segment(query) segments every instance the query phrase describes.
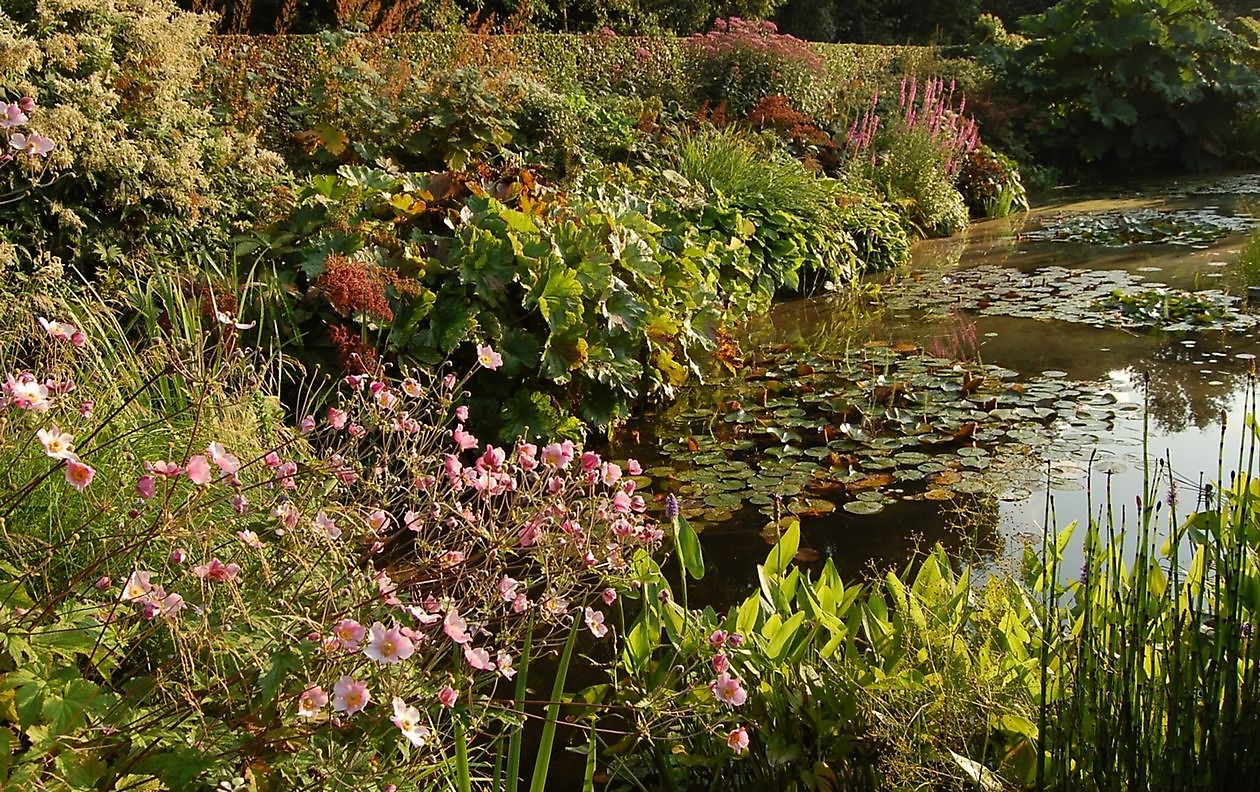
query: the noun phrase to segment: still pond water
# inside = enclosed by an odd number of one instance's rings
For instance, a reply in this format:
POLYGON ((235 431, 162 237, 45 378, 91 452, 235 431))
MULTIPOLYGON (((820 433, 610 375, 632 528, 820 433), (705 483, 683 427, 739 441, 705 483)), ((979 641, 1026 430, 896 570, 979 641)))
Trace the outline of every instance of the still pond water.
MULTIPOLYGON (((654 491, 676 492, 689 519, 700 528, 709 570, 691 597, 721 608, 747 596, 774 534, 774 515, 797 514, 802 521, 804 563, 832 557, 847 578, 906 562, 915 549, 941 540, 953 553, 991 568, 1014 563, 1024 548, 1040 541, 1051 505, 1058 525, 1099 513, 1109 485, 1116 513, 1132 514, 1146 463, 1169 458, 1177 483, 1174 501, 1180 515, 1192 510, 1203 484, 1216 480, 1224 443, 1224 475, 1237 468, 1251 377, 1260 342, 1257 320, 1242 300, 1236 261, 1260 202, 1260 176, 1246 175, 1133 189, 1103 197, 1063 197, 1022 216, 976 224, 962 236, 920 243, 909 267, 871 284, 863 295, 831 295, 783 303, 739 330, 718 374, 663 412, 646 416, 622 435, 613 451, 642 459, 654 491)), ((1167 510, 1170 490, 1165 482, 1159 493, 1167 510)))

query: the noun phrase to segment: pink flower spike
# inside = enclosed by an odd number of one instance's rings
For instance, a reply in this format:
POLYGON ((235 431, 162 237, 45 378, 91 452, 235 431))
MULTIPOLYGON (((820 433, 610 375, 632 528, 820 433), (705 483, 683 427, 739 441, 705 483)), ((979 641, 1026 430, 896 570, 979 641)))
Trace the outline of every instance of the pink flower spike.
POLYGON ((400 632, 397 624, 387 630, 380 622, 375 622, 370 629, 371 641, 363 648, 363 653, 376 662, 383 664, 394 664, 407 659, 414 653, 414 646, 411 640, 400 632))
POLYGON ((298 713, 300 717, 313 718, 328 704, 329 697, 317 684, 309 687, 298 698, 298 713))
POLYGON ((738 756, 748 750, 749 743, 749 737, 746 731, 743 727, 737 727, 728 734, 726 742, 729 748, 738 756))
POLYGON ((194 484, 198 486, 208 485, 211 480, 211 473, 208 460, 204 455, 195 455, 188 460, 186 467, 186 474, 189 480, 194 484))
POLYGON ((358 682, 347 676, 342 676, 334 685, 332 701, 332 707, 334 711, 342 712, 349 716, 361 711, 366 707, 370 700, 370 695, 366 683, 358 682))
POLYGON ((48 429, 38 429, 36 434, 48 457, 55 459, 69 459, 75 456, 73 449, 73 435, 63 432, 54 424, 48 429))
POLYGON ((488 345, 478 345, 476 350, 478 363, 483 367, 490 370, 496 370, 503 364, 503 360, 500 354, 495 351, 488 345))
POLYGON ((90 485, 95 475, 95 469, 75 458, 66 459, 65 476, 66 481, 80 493, 90 485))
POLYGON ((473 649, 469 643, 463 646, 463 654, 469 665, 476 669, 486 671, 492 671, 496 669, 495 663, 490 660, 489 653, 483 648, 473 649))
POLYGON ((438 694, 438 698, 441 705, 445 708, 453 708, 458 700, 458 695, 456 691, 448 685, 444 685, 440 690, 438 694))

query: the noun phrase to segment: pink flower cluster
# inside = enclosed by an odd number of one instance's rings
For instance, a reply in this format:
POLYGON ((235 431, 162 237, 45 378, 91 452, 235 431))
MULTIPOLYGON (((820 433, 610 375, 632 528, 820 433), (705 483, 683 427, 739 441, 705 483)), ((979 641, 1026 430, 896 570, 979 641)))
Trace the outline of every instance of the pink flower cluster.
POLYGON ((920 85, 917 76, 902 78, 899 99, 899 104, 906 127, 925 131, 931 140, 945 153, 945 169, 948 174, 953 174, 968 154, 979 145, 979 128, 973 119, 965 115, 966 97, 961 95, 957 110, 953 108, 956 83, 952 79, 947 86, 941 77, 931 77, 922 83, 922 97, 918 96, 920 85))
MULTIPOLYGON (((31 156, 45 157, 56 147, 52 140, 36 132, 23 133, 11 131, 8 142, 10 148, 18 153, 24 153, 31 156)), ((0 130, 11 130, 25 125, 36 106, 32 97, 23 97, 19 101, 0 104, 0 130)), ((12 156, 0 150, 0 165, 10 160, 12 156)))

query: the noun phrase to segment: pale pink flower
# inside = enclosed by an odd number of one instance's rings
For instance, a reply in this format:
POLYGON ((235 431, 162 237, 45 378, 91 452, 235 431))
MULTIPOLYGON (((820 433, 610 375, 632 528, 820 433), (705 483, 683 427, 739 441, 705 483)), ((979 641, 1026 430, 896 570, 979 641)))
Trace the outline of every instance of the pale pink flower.
POLYGON ((134 570, 123 585, 120 595, 120 601, 131 602, 145 599, 153 587, 150 581, 151 573, 143 570, 134 570))
POLYGON ((38 133, 32 132, 28 135, 16 133, 10 137, 10 146, 17 151, 23 151, 33 156, 46 157, 55 147, 54 141, 38 133))
POLYGON ((71 335, 70 342, 75 348, 80 349, 84 348, 87 343, 87 336, 81 331, 76 329, 71 335))
POLYGON ((249 501, 243 494, 237 493, 231 498, 230 502, 234 513, 238 515, 243 515, 249 510, 249 501))
POLYGON ((370 629, 371 641, 363 648, 363 653, 376 662, 384 664, 394 664, 411 657, 414 652, 414 645, 408 637, 402 634, 397 624, 387 630, 380 622, 375 622, 370 629))
POLYGON ((4 112, 0 114, 0 129, 13 128, 23 125, 29 120, 27 115, 20 103, 8 103, 1 106, 4 112))
POLYGON ((747 700, 747 693, 737 678, 732 678, 727 672, 721 672, 716 680, 710 684, 710 688, 717 700, 725 704, 737 707, 742 705, 747 700))
POLYGON ((438 698, 441 705, 445 708, 453 708, 458 700, 458 694, 450 685, 444 685, 440 690, 438 694, 438 698))
POLYGON ((319 685, 312 685, 302 692, 298 700, 298 713, 300 717, 313 718, 328 704, 329 698, 319 685))
POLYGON ((347 428, 347 433, 354 438, 361 438, 365 436, 367 431, 365 427, 358 423, 351 423, 347 428))
POLYGON ((367 632, 361 624, 352 619, 342 619, 333 627, 333 636, 338 642, 341 648, 347 651, 357 651, 367 632))
POLYGON ((297 485, 296 478, 298 467, 296 462, 292 461, 286 461, 275 467, 275 476, 278 483, 285 489, 295 489, 297 485))
POLYGON ((497 654, 496 659, 496 663, 499 673, 505 678, 510 680, 516 675, 517 671, 514 666, 514 661, 511 655, 507 651, 500 650, 497 654))
POLYGON ((334 711, 342 712, 349 716, 364 709, 370 701, 370 693, 365 682, 358 682, 347 676, 342 676, 334 685, 332 700, 332 707, 334 711))
POLYGON ((154 462, 145 462, 144 466, 147 471, 153 475, 164 478, 173 478, 183 474, 183 468, 175 463, 158 460, 154 462))
POLYGON ((465 422, 469 419, 469 407, 462 405, 455 409, 455 415, 458 421, 465 422))
POLYGON ((330 539, 336 539, 340 537, 342 533, 341 529, 337 526, 335 521, 327 515, 325 511, 321 510, 317 514, 313 522, 315 527, 320 530, 330 539))
POLYGON ((536 445, 527 443, 523 443, 517 448, 518 463, 523 470, 528 471, 533 470, 538 464, 537 456, 538 450, 536 445))
POLYGON ((401 388, 405 395, 411 398, 416 399, 420 398, 423 394, 423 389, 419 382, 413 378, 409 377, 402 381, 401 388))
POLYGON ((443 621, 443 631, 452 641, 458 644, 467 644, 471 642, 471 636, 467 633, 468 625, 465 619, 462 618, 455 609, 451 609, 447 613, 443 621))
POLYGON ((463 653, 466 660, 473 668, 480 670, 495 670, 495 665, 490 659, 489 653, 483 648, 473 649, 470 644, 465 644, 463 648, 463 653))
POLYGON ((168 556, 168 562, 175 565, 182 565, 187 557, 187 551, 182 548, 175 548, 168 556))
POLYGON ((465 431, 461 422, 452 432, 452 439, 461 451, 475 449, 479 443, 478 439, 473 435, 465 431))
POLYGON ((565 469, 573 461, 575 450, 572 442, 567 440, 560 443, 553 443, 543 448, 541 454, 541 461, 545 464, 558 469, 565 469))
POLYGON ((498 593, 504 602, 510 602, 515 598, 517 591, 521 584, 520 582, 505 574, 503 575, 498 583, 498 593))
POLYGON ((186 474, 189 480, 194 484, 200 486, 208 485, 211 480, 211 472, 208 460, 204 455, 195 455, 188 460, 186 467, 186 474))
POLYGON ((40 383, 30 374, 23 374, 16 377, 10 373, 6 379, 3 388, 10 403, 16 408, 41 412, 46 412, 52 404, 48 401, 49 391, 45 385, 40 383))
POLYGON ((711 633, 709 640, 710 645, 716 648, 723 646, 727 642, 728 634, 726 630, 718 629, 711 633))
POLYGON ((518 614, 523 612, 529 608, 529 601, 527 597, 524 593, 518 593, 514 599, 512 605, 513 612, 518 614))
POLYGON ((165 618, 168 618, 176 615, 183 610, 185 606, 185 602, 182 596, 177 593, 169 593, 164 596, 156 603, 158 614, 165 618))
POLYGON ((626 463, 626 471, 632 476, 639 476, 642 472, 641 464, 635 459, 628 459, 626 463))
POLYGON ((54 424, 48 429, 38 429, 36 434, 48 457, 56 459, 68 459, 75 456, 73 450, 73 435, 63 432, 54 424))
POLYGON ((262 550, 263 546, 261 541, 256 532, 249 530, 243 530, 236 533, 241 542, 247 546, 257 550, 262 550))
POLYGON ((730 667, 729 659, 727 655, 723 653, 717 653, 711 660, 711 666, 714 672, 720 674, 728 671, 730 667))
POLYGON ((235 456, 227 452, 221 443, 216 442, 211 442, 208 447, 208 451, 210 459, 225 475, 232 475, 238 473, 241 466, 239 459, 235 456))
POLYGON ((422 514, 413 510, 407 510, 404 515, 404 527, 408 530, 415 532, 419 532, 423 527, 424 519, 422 514))
POLYGON ((76 328, 72 325, 53 320, 48 320, 43 317, 39 317, 38 320, 41 326, 51 338, 68 342, 76 331, 76 328))
POLYGON ((601 638, 607 634, 608 628, 605 624, 605 614, 601 611, 592 610, 591 608, 585 608, 585 621, 586 625, 594 637, 601 638))
POLYGON ((94 412, 95 402, 91 400, 83 400, 79 407, 79 413, 82 418, 91 418, 94 412))
POLYGON ((604 462, 600 469, 600 473, 601 479, 605 486, 611 487, 617 483, 622 477, 623 473, 619 465, 611 462, 604 462))
POLYGON ((743 727, 737 727, 728 734, 726 742, 729 748, 738 756, 748 750, 749 743, 749 737, 746 731, 743 727))
POLYGON ((503 364, 503 360, 500 354, 495 351, 488 345, 479 345, 476 350, 478 363, 485 368, 491 370, 496 370, 503 364))
POLYGON ((602 600, 607 605, 612 605, 617 599, 618 595, 616 590, 612 588, 605 588, 602 594, 602 600))
POLYGON ((398 697, 392 698, 393 716, 390 720, 415 747, 422 747, 431 736, 431 731, 419 721, 421 717, 418 708, 412 706, 408 706, 404 700, 398 697))
POLYGON ((65 480, 80 493, 90 485, 95 475, 95 469, 75 458, 67 458, 65 462, 65 480))
POLYGON ((584 451, 581 456, 581 469, 584 473, 588 473, 598 468, 601 463, 601 458, 598 453, 591 451, 584 451))
POLYGON ((478 459, 477 463, 479 467, 486 468, 493 471, 498 471, 504 463, 506 458, 506 454, 502 449, 492 446, 487 446, 482 456, 478 459))
POLYGON ((277 452, 273 451, 270 451, 264 455, 263 461, 270 469, 275 470, 282 464, 282 462, 277 452))
POLYGON ((239 576, 241 569, 236 563, 225 564, 215 556, 209 563, 198 565, 193 568, 193 574, 200 579, 218 582, 228 582, 235 581, 239 576))
POLYGON ((327 412, 327 419, 329 423, 334 429, 339 430, 344 429, 348 421, 348 416, 346 412, 337 408, 329 408, 327 412))
POLYGON ((392 521, 390 517, 384 510, 376 509, 369 514, 367 519, 368 527, 373 533, 380 534, 388 527, 392 521))
POLYGON ((150 475, 144 475, 139 478, 136 485, 136 492, 140 498, 147 500, 153 497, 156 491, 156 480, 154 476, 150 475))
POLYGON ((442 568, 448 568, 461 565, 466 561, 466 554, 458 550, 448 550, 443 553, 441 564, 442 568))

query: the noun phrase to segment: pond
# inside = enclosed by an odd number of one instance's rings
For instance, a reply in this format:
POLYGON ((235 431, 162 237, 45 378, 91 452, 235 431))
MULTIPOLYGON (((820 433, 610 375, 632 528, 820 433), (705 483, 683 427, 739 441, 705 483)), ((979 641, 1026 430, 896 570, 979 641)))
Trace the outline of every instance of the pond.
POLYGON ((670 408, 640 419, 618 438, 614 452, 641 458, 654 491, 676 493, 689 520, 700 528, 709 570, 691 595, 719 608, 742 598, 756 585, 755 570, 777 532, 776 519, 793 514, 801 519, 807 565, 831 556, 847 578, 906 562, 916 549, 941 540, 954 553, 992 568, 1016 563, 1024 547, 1040 541, 1044 526, 1100 514, 1109 488, 1116 512, 1130 522, 1146 467, 1166 458, 1176 477, 1161 474, 1160 508, 1190 512, 1208 482, 1218 480, 1223 447, 1224 473, 1237 466, 1250 379, 1260 347, 1257 318, 1245 303, 1234 263, 1253 221, 1248 195, 1260 200, 1260 176, 1246 175, 1128 190, 1121 196, 1064 197, 1025 215, 975 224, 963 236, 920 243, 908 268, 870 282, 860 292, 786 302, 747 323, 720 349, 709 384, 692 389, 670 408))

